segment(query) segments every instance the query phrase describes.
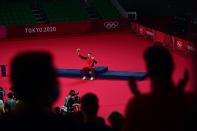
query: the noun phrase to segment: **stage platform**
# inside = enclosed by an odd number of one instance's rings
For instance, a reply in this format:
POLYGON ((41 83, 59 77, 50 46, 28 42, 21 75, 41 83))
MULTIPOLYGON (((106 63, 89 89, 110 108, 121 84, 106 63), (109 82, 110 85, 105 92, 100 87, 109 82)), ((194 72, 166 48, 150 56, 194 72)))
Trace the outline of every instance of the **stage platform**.
MULTIPOLYGON (((129 77, 130 79, 130 77, 137 80, 144 80, 146 75, 146 72, 136 72, 120 71, 110 71, 109 72, 108 67, 96 67, 95 70, 96 74, 96 78, 99 79, 109 79, 124 80, 128 80, 129 77)), ((57 76, 60 77, 77 78, 82 78, 82 76, 80 70, 81 69, 58 69, 56 70, 57 72, 57 76)))

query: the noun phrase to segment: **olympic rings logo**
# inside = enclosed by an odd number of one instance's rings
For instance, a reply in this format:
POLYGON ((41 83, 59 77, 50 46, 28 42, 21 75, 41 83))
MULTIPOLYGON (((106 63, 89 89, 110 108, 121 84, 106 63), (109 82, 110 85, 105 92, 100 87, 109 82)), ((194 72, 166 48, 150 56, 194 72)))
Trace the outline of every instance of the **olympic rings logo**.
POLYGON ((116 29, 119 25, 119 22, 117 21, 113 21, 109 22, 104 22, 104 27, 108 30, 116 29))

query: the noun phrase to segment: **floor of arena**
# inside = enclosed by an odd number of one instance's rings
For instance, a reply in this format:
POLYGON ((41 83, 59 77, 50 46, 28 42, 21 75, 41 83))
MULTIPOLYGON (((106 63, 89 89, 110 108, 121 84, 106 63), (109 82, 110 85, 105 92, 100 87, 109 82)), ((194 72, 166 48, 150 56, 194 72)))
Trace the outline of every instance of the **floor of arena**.
MULTIPOLYGON (((85 55, 89 52, 92 52, 95 56, 98 62, 97 66, 108 66, 109 70, 126 71, 146 71, 145 64, 143 58, 143 53, 145 49, 153 44, 153 42, 131 33, 131 32, 124 31, 122 32, 116 32, 98 33, 84 34, 68 35, 45 37, 21 38, 16 38, 0 40, 0 64, 7 64, 9 69, 9 66, 12 59, 16 54, 20 52, 34 51, 47 51, 54 55, 54 61, 56 68, 82 68, 86 62, 77 57, 75 49, 77 48, 81 48, 81 53, 85 55)), ((99 104, 100 106, 99 115, 106 119, 110 112, 114 111, 118 111, 124 114, 124 113, 128 100, 133 97, 133 95, 128 88, 127 81, 119 80, 104 80, 97 79, 93 81, 78 79, 70 78, 59 78, 61 86, 61 93, 58 100, 54 104, 54 106, 61 106, 64 104, 65 98, 69 90, 73 89, 79 92, 81 96, 89 92, 95 93, 99 98, 99 104)), ((192 61, 191 57, 183 56, 174 52, 172 52, 176 68, 174 72, 173 79, 176 84, 183 76, 184 70, 187 68, 190 72, 190 80, 187 86, 186 90, 191 92, 192 88, 192 61)), ((150 91, 150 80, 139 81, 138 84, 141 92, 146 93, 150 91)), ((11 86, 9 80, 9 70, 8 71, 8 77, 4 78, 0 77, 0 86, 4 87, 8 91, 9 87, 11 86)))

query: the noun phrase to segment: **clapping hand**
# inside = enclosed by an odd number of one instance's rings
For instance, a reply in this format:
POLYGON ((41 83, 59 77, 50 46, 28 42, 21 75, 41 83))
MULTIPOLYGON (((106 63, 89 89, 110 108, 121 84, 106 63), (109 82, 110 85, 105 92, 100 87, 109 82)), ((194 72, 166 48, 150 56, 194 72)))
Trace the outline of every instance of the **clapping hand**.
POLYGON ((189 72, 187 68, 184 73, 183 78, 179 80, 177 87, 177 89, 179 93, 183 93, 186 86, 189 80, 189 72))

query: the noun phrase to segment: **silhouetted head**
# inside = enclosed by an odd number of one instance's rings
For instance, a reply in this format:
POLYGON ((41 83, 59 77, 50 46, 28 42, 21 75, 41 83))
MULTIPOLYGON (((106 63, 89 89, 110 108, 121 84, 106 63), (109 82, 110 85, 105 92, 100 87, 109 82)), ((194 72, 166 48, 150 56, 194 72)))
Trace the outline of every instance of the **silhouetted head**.
POLYGON ((87 93, 89 94, 84 95, 81 100, 81 110, 87 115, 96 116, 98 111, 99 106, 98 103, 98 99, 96 95, 91 93, 87 93))
POLYGON ((3 90, 3 87, 0 87, 0 90, 3 90))
POLYGON ((92 53, 88 53, 88 57, 90 58, 94 55, 92 53))
POLYGON ((61 111, 60 107, 56 107, 55 106, 54 111, 56 114, 60 114, 61 112, 61 111))
POLYGON ((109 116, 108 115, 108 120, 113 128, 120 129, 123 127, 124 119, 123 115, 118 112, 111 112, 109 116))
POLYGON ((70 90, 69 93, 69 95, 74 96, 76 94, 74 90, 70 90))
POLYGON ((144 56, 144 57, 146 64, 148 72, 149 75, 151 79, 156 80, 171 79, 174 68, 174 65, 172 57, 169 51, 163 47, 155 45, 150 47, 145 51, 144 56))
POLYGON ((7 94, 7 96, 9 99, 13 99, 14 97, 13 92, 12 94, 11 92, 7 94))
POLYGON ((96 123, 100 125, 105 125, 105 119, 102 117, 97 117, 96 119, 96 123))
POLYGON ((27 53, 23 53, 18 55, 12 60, 11 67, 11 79, 13 91, 16 93, 17 97, 26 103, 32 104, 36 104, 42 106, 49 106, 55 101, 58 96, 59 90, 59 86, 58 82, 56 78, 55 68, 54 68, 51 55, 45 52, 31 52, 27 53))

